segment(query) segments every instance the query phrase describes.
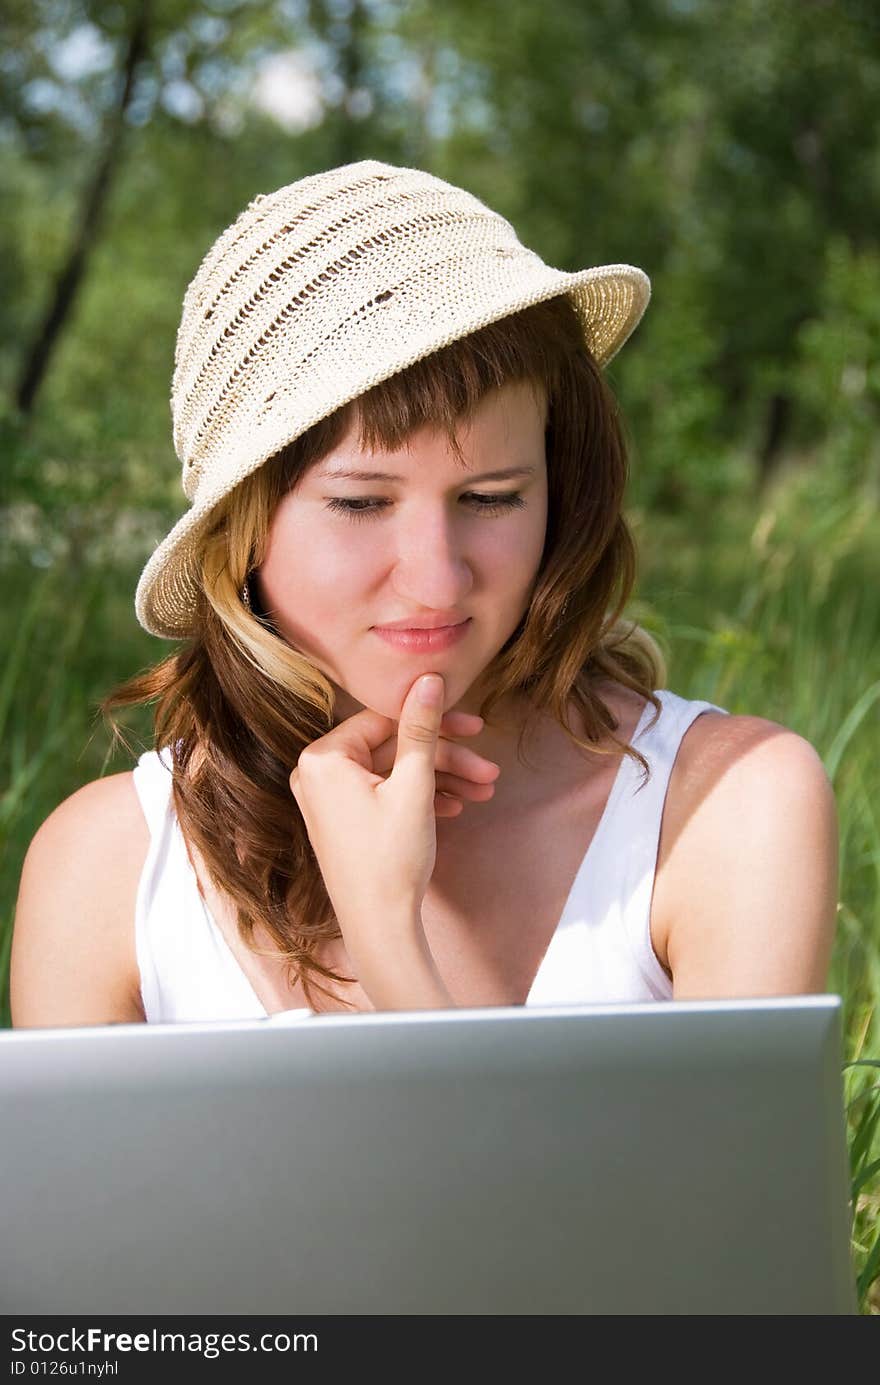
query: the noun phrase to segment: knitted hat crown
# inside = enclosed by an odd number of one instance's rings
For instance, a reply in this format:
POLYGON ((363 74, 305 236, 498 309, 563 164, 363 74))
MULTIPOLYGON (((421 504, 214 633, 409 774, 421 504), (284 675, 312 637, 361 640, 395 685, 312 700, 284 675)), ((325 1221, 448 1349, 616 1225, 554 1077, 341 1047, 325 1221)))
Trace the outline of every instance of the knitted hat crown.
POLYGON ((155 550, 140 576, 135 599, 137 618, 149 632, 169 639, 191 634, 195 615, 202 543, 217 504, 251 473, 317 422, 416 361, 496 320, 559 294, 570 294, 592 354, 601 365, 609 361, 637 325, 648 303, 651 285, 643 271, 627 265, 603 266, 569 274, 551 268, 519 242, 511 224, 472 195, 428 173, 368 160, 323 172, 255 198, 208 251, 187 290, 177 338, 171 400, 174 443, 190 508, 155 550))

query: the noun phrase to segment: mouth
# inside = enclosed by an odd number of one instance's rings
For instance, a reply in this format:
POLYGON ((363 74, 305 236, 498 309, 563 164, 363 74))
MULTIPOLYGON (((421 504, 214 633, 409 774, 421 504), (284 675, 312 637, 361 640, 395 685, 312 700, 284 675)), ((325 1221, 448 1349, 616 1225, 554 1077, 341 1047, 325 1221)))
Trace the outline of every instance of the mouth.
POLYGON ((458 643, 465 635, 470 626, 472 617, 458 624, 431 629, 402 629, 383 627, 373 627, 374 632, 388 644, 405 652, 422 653, 445 650, 458 643))

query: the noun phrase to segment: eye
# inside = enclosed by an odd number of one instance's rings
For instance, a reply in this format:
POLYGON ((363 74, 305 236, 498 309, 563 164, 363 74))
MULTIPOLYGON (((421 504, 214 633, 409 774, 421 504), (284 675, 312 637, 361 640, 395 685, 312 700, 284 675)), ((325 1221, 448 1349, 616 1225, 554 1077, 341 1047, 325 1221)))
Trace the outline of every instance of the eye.
MULTIPOLYGON (((525 502, 519 492, 487 494, 486 493, 465 493, 461 498, 470 501, 473 508, 484 513, 499 514, 523 507, 525 502)), ((373 517, 393 502, 385 500, 375 500, 368 498, 347 499, 339 498, 332 498, 327 501, 327 508, 332 511, 346 515, 352 519, 373 517)))

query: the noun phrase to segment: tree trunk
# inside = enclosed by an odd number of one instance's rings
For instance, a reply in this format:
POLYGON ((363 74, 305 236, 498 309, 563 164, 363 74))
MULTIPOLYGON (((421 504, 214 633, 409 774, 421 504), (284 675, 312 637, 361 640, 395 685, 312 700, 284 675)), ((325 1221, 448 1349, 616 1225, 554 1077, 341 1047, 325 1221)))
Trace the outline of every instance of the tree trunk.
POLYGON ((778 392, 773 394, 769 402, 765 421, 764 438, 758 458, 757 486, 759 491, 763 490, 769 481, 779 461, 782 445, 788 432, 792 411, 792 401, 790 396, 778 392))
POLYGON ((351 109, 352 97, 362 86, 365 65, 364 58, 365 36, 368 31, 370 20, 362 0, 349 0, 348 13, 344 20, 340 20, 325 0, 312 0, 309 12, 311 24, 322 40, 335 51, 343 89, 335 138, 333 156, 337 165, 345 165, 366 157, 372 141, 364 131, 365 126, 369 131, 369 122, 364 118, 353 114, 351 109))
POLYGON ((44 380, 52 353, 68 320, 86 269, 114 176, 117 171, 126 114, 133 94, 136 70, 147 51, 151 0, 139 0, 131 25, 121 68, 118 100, 108 116, 102 141, 102 149, 94 176, 84 195, 76 233, 66 259, 57 277, 51 301, 26 358, 16 393, 16 404, 23 415, 30 415, 38 392, 44 380))

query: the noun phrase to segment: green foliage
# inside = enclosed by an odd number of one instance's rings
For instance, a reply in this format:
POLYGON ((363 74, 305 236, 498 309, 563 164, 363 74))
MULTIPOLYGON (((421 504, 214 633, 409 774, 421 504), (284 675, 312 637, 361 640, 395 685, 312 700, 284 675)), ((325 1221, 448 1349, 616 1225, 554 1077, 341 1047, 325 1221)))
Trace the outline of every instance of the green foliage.
POLYGON ((862 1312, 869 1312, 873 1288, 880 1282, 880 1156, 880 1083, 876 1079, 880 1059, 857 1059, 844 1066, 850 1079, 846 1112, 848 1125, 851 1188, 852 1246, 858 1299, 862 1312))
POLYGON ((880 495, 880 252, 875 248, 858 251, 843 238, 836 237, 828 243, 817 314, 802 326, 798 335, 798 361, 792 380, 792 389, 802 408, 805 428, 822 431, 826 438, 826 455, 831 456, 840 473, 841 483, 877 499, 880 495))
POLYGON ((677 512, 722 500, 736 484, 742 455, 725 441, 717 423, 723 403, 721 389, 712 372, 716 342, 714 325, 704 319, 705 308, 692 266, 681 265, 661 274, 653 284, 653 298, 661 311, 649 311, 630 358, 612 362, 607 375, 613 386, 621 375, 620 393, 628 402, 627 413, 634 446, 633 502, 651 511, 677 512))

